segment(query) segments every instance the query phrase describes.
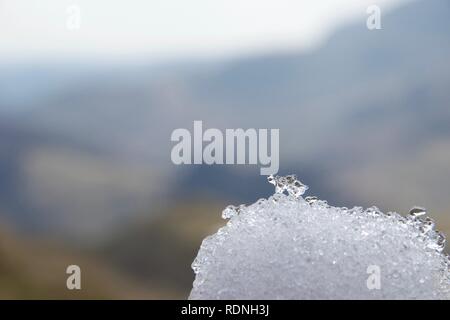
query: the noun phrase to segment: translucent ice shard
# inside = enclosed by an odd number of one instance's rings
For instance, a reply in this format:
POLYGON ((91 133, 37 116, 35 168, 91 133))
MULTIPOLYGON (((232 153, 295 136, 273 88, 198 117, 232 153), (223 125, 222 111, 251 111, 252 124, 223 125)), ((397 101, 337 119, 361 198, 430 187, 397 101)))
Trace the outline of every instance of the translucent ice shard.
POLYGON ((409 215, 415 218, 418 217, 422 216, 427 214, 427 212, 425 208, 415 206, 409 211, 409 215))
POLYGON ((249 206, 227 207, 222 214, 224 218, 229 219, 228 223, 215 234, 205 239, 192 266, 196 276, 189 299, 449 299, 450 293, 449 257, 443 254, 445 238, 435 227, 434 220, 424 217, 427 211, 417 207, 405 218, 396 213, 384 213, 375 207, 364 209, 360 207, 342 208, 329 206, 327 202, 312 196, 303 199, 302 195, 308 189, 295 176, 271 177, 267 180, 275 185, 276 193, 268 199, 261 199, 249 206), (370 286, 373 277, 379 277, 379 286, 370 286), (380 271, 374 275, 373 270, 380 271))
POLYGON ((308 187, 298 180, 295 175, 281 176, 276 176, 270 175, 267 179, 269 183, 273 184, 275 187, 275 193, 284 193, 285 191, 289 194, 297 198, 303 195, 308 188, 308 187))

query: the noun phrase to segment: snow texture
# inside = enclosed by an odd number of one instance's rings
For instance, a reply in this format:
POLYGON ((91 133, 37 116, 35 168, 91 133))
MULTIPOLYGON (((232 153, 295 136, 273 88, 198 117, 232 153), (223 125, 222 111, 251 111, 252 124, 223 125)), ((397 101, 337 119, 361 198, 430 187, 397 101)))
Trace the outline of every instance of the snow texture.
POLYGON ((364 210, 360 206, 350 209, 331 206, 315 197, 301 197, 307 188, 293 176, 279 177, 270 176, 268 181, 276 186, 276 193, 268 199, 261 199, 249 206, 227 207, 222 216, 230 221, 216 233, 204 239, 198 254, 192 265, 196 276, 189 299, 450 299, 449 257, 443 254, 445 237, 434 229, 434 221, 429 218, 424 219, 426 210, 418 207, 413 208, 407 217, 394 213, 383 213, 375 207, 364 210))

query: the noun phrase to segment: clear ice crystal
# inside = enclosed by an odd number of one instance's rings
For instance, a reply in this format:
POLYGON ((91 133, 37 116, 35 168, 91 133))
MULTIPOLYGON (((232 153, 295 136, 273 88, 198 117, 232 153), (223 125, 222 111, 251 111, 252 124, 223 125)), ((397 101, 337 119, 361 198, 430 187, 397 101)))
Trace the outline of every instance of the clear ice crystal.
POLYGON ((273 184, 275 187, 275 193, 283 193, 287 192, 287 194, 298 198, 304 194, 308 188, 308 186, 303 184, 302 182, 297 179, 295 175, 280 176, 276 176, 270 175, 267 179, 269 183, 273 184))
POLYGON ((427 212, 425 208, 416 206, 412 208, 411 208, 409 212, 409 215, 414 218, 422 216, 427 214, 427 212))
POLYGON ((222 212, 222 218, 225 219, 229 219, 231 218, 238 213, 238 208, 232 205, 228 205, 222 212))
POLYGON ((434 229, 435 225, 434 220, 429 217, 427 217, 423 223, 421 231, 425 234, 434 229))
POLYGON ((305 196, 305 201, 309 203, 311 205, 315 203, 319 200, 318 197, 314 196, 307 196, 306 198, 305 196))
POLYGON ((275 186, 275 194, 268 199, 260 199, 252 205, 228 206, 221 215, 230 221, 216 233, 204 239, 198 254, 192 265, 196 276, 189 299, 450 299, 450 258, 444 254, 445 236, 435 229, 434 221, 426 216, 426 209, 418 207, 413 208, 406 218, 394 212, 384 213, 374 206, 364 210, 362 207, 344 208, 329 206, 327 202, 312 196, 301 198, 307 188, 294 175, 283 177, 269 177, 268 181, 275 186), (381 289, 371 290, 367 287, 368 267, 379 266, 381 289))
POLYGON ((222 218, 225 219, 229 219, 238 214, 245 208, 245 205, 242 204, 238 206, 231 205, 227 206, 222 212, 222 218))

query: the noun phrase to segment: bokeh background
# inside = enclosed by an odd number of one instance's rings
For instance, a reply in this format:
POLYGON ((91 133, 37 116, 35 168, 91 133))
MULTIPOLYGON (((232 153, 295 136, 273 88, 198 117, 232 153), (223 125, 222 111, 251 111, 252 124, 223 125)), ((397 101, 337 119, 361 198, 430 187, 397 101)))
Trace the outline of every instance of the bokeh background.
POLYGON ((295 173, 311 189, 307 192, 340 206, 379 206, 382 210, 406 213, 414 205, 425 206, 441 231, 450 235, 450 2, 446 0, 377 1, 353 0, 208 1, 204 0, 132 1, 0 0, 0 298, 103 298, 182 299, 188 296, 194 275, 190 267, 203 238, 225 223, 219 216, 227 204, 250 203, 273 192, 257 166, 174 166, 170 160, 170 133, 178 127, 192 130, 193 120, 203 120, 205 128, 280 128, 280 174, 295 173), (66 287, 66 267, 74 263, 82 268, 82 291, 69 291, 66 287), (381 8, 381 30, 368 30, 366 7, 375 4, 381 8), (79 13, 79 25, 72 18, 79 13))

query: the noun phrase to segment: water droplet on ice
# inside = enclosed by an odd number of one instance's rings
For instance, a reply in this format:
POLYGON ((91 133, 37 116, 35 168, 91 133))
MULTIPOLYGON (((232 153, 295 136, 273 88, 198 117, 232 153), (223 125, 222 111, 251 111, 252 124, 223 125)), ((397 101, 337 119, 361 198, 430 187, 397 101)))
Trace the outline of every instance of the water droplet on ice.
POLYGON ((381 212, 379 208, 375 206, 374 206, 367 208, 364 212, 368 215, 374 217, 380 216, 381 214, 381 212))
POLYGON ((432 249, 439 252, 442 252, 445 246, 446 237, 440 232, 438 231, 432 231, 434 232, 429 232, 431 233, 430 237, 430 241, 428 245, 428 248, 432 249))
POLYGON ((305 197, 305 201, 309 204, 311 205, 317 202, 318 201, 318 197, 314 196, 307 196, 309 197, 305 197))
POLYGON ((422 216, 426 214, 427 212, 425 208, 419 207, 414 207, 409 211, 409 215, 414 218, 422 216))
POLYGON ((421 229, 423 233, 426 233, 434 229, 435 224, 433 220, 429 217, 427 217, 423 223, 421 229))

